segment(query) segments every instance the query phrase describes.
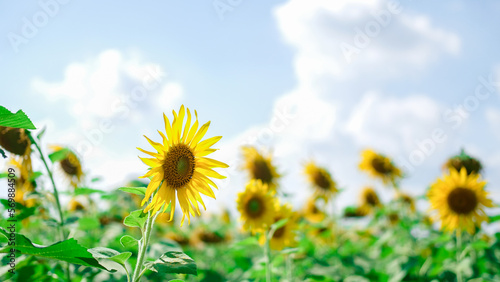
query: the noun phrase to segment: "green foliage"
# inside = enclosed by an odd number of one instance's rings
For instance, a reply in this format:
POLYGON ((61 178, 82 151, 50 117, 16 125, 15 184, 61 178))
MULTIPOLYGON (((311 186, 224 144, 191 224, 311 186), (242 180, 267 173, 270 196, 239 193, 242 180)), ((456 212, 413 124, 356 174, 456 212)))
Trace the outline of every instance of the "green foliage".
POLYGON ((169 273, 190 274, 197 275, 197 269, 195 261, 184 253, 175 251, 171 251, 163 254, 160 258, 153 262, 146 262, 145 266, 150 270, 161 273, 169 273))
POLYGON ((26 114, 21 110, 19 110, 15 113, 10 112, 9 110, 2 106, 0 106, 0 126, 19 128, 30 129, 36 129, 36 128, 26 114))
POLYGON ((146 192, 146 188, 144 187, 122 187, 118 189, 118 190, 134 194, 141 196, 145 196, 146 192))

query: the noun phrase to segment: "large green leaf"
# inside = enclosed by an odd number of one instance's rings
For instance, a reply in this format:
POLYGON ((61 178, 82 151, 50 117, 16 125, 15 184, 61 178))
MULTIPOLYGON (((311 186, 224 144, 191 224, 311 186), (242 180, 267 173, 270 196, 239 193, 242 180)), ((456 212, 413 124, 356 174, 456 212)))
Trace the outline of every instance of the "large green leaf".
MULTIPOLYGON (((100 264, 85 247, 79 245, 77 241, 72 238, 47 246, 36 245, 31 242, 32 241, 23 235, 15 233, 15 248, 18 253, 63 261, 75 264, 87 266, 107 270, 107 269, 100 264)), ((12 246, 7 245, 0 249, 0 253, 9 253, 12 246)), ((4 229, 0 227, 0 233, 9 239, 10 234, 4 229)))
POLYGON ((147 262, 143 265, 149 269, 155 272, 162 273, 171 273, 190 274, 197 275, 197 269, 195 261, 184 253, 177 251, 171 251, 163 254, 160 258, 153 262, 147 262))
POLYGON ((15 114, 9 111, 9 110, 2 106, 0 106, 0 126, 29 129, 36 129, 36 128, 28 117, 22 110, 18 110, 15 114))
POLYGON ((103 247, 95 247, 97 248, 88 249, 89 252, 97 259, 107 259, 115 262, 118 263, 124 267, 125 267, 125 263, 132 254, 131 252, 127 252, 121 253, 115 250, 103 247))
POLYGON ((124 219, 124 225, 131 227, 137 227, 143 229, 145 224, 147 220, 148 215, 141 210, 137 210, 132 212, 124 219))
POLYGON ((119 190, 130 193, 135 194, 141 196, 145 196, 146 192, 146 188, 144 187, 122 187, 117 190, 119 190))

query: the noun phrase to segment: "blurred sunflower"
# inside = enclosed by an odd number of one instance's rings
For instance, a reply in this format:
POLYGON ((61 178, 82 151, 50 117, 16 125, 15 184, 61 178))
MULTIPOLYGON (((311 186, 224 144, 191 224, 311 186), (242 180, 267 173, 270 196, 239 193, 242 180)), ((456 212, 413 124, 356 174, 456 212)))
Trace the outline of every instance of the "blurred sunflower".
POLYGON ((318 223, 324 220, 326 216, 326 215, 323 211, 319 209, 316 202, 318 198, 312 197, 306 203, 303 210, 303 214, 306 219, 312 223, 318 223))
POLYGON ((402 177, 402 173, 400 169, 395 166, 391 160, 387 157, 383 155, 379 154, 372 150, 367 149, 362 152, 362 160, 358 167, 363 171, 365 171, 373 177, 378 177, 386 184, 390 183, 395 185, 397 180, 402 177))
POLYGON ((74 198, 72 198, 69 203, 68 208, 69 211, 80 211, 85 210, 85 206, 79 202, 79 201, 74 198))
POLYGON ((321 245, 330 245, 335 242, 335 238, 333 230, 335 228, 333 224, 323 226, 319 227, 313 227, 308 233, 309 237, 314 239, 316 243, 318 243, 321 245))
POLYGON ((381 203, 379 198, 375 190, 371 187, 365 187, 362 191, 359 198, 360 204, 359 208, 357 208, 357 214, 360 216, 365 216, 371 213, 376 208, 381 206, 381 203))
POLYGON ((272 165, 272 160, 271 155, 265 156, 258 151, 255 147, 246 146, 242 148, 243 152, 243 156, 245 160, 244 168, 248 170, 251 179, 259 180, 263 183, 267 185, 268 189, 274 193, 276 192, 277 186, 277 180, 280 176, 277 172, 276 167, 272 165))
POLYGON ((60 168, 65 176, 70 182, 72 186, 76 188, 81 181, 83 177, 82 165, 79 159, 74 152, 67 148, 57 145, 51 145, 50 148, 53 152, 53 154, 59 152, 65 156, 59 161, 60 168))
POLYGON ((16 183, 16 190, 15 201, 29 208, 35 206, 36 202, 35 198, 25 199, 25 195, 29 195, 31 193, 35 191, 35 181, 30 179, 33 177, 33 173, 29 167, 25 166, 18 162, 15 158, 11 158, 8 163, 15 168, 17 176, 16 183))
POLYGON ((186 235, 180 232, 176 232, 170 231, 164 235, 164 238, 174 241, 180 245, 181 246, 186 246, 190 244, 190 238, 186 235))
POLYGON ((151 152, 138 148, 142 152, 154 158, 140 158, 143 162, 152 168, 141 178, 152 177, 141 205, 148 203, 143 212, 153 210, 153 214, 163 209, 163 213, 171 204, 170 220, 174 216, 176 200, 177 197, 183 214, 181 221, 182 227, 186 215, 190 224, 190 215, 195 216, 195 212, 201 216, 199 203, 206 209, 200 193, 215 199, 212 187, 217 188, 216 184, 208 177, 222 179, 226 178, 211 168, 228 168, 227 164, 216 160, 204 157, 215 151, 211 146, 220 140, 223 136, 217 136, 201 141, 208 129, 210 122, 206 123, 198 129, 198 116, 195 110, 196 121, 191 126, 191 112, 182 105, 178 113, 173 111, 174 118, 172 124, 164 113, 166 135, 158 131, 162 138, 163 144, 155 142, 144 136, 157 152, 151 152), (148 202, 154 191, 157 191, 149 203, 148 202), (187 113, 186 125, 183 124, 187 113))
POLYGON ((275 212, 275 200, 268 191, 267 184, 262 183, 262 181, 253 179, 246 185, 246 189, 238 194, 237 203, 237 208, 241 215, 240 219, 243 221, 243 229, 246 231, 250 231, 253 233, 264 231, 273 221, 273 217, 275 212))
POLYGON ((190 243, 194 246, 202 246, 206 244, 217 244, 222 243, 228 241, 225 239, 227 239, 225 235, 218 232, 215 232, 203 227, 198 227, 193 233, 191 237, 191 241, 190 243))
POLYGON ((305 173, 307 176, 310 183, 315 191, 315 195, 324 198, 326 202, 334 195, 338 192, 337 186, 335 182, 332 178, 330 172, 324 168, 318 167, 315 163, 311 161, 305 165, 305 173))
POLYGON ((397 199, 410 209, 410 211, 415 212, 416 210, 415 201, 413 197, 407 194, 403 193, 399 193, 397 197, 397 199))
POLYGON ((484 211, 484 207, 493 207, 492 201, 488 198, 488 194, 484 189, 486 182, 479 180, 480 175, 473 173, 468 175, 465 166, 459 172, 454 169, 450 169, 449 175, 445 175, 432 184, 427 195, 431 204, 431 208, 437 210, 439 218, 441 221, 441 228, 451 232, 456 231, 460 232, 465 230, 472 235, 475 231, 475 226, 479 227, 483 221, 488 221, 488 218, 484 211))
MULTIPOLYGON (((269 243, 271 248, 275 250, 281 250, 285 247, 291 247, 295 246, 296 242, 296 236, 295 231, 297 230, 298 226, 296 222, 297 218, 296 214, 292 210, 291 206, 287 204, 281 205, 277 201, 275 202, 276 210, 272 223, 275 223, 283 219, 288 219, 287 223, 276 230, 273 235, 269 243)), ((267 234, 264 232, 260 237, 259 241, 262 246, 265 243, 267 234)))
POLYGON ((222 213, 221 218, 222 222, 224 222, 226 224, 230 224, 231 222, 231 216, 230 212, 226 207, 222 213))
POLYGON ((19 163, 21 163, 25 170, 31 171, 31 142, 27 133, 26 129, 15 128, 9 127, 0 126, 0 146, 9 152, 15 155, 12 157, 19 163))
POLYGON ((483 168, 481 162, 477 159, 470 156, 466 153, 464 149, 462 149, 460 154, 454 156, 449 159, 448 160, 443 166, 443 170, 447 171, 451 169, 456 169, 454 170, 460 171, 463 166, 466 170, 468 175, 469 174, 473 173, 477 174, 481 173, 483 168))

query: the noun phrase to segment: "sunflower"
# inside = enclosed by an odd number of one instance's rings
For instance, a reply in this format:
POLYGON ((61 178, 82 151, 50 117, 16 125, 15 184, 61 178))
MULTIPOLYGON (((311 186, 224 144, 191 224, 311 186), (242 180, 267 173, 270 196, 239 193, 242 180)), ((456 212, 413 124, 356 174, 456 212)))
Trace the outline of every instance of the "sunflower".
POLYGON ((315 190, 315 195, 323 198, 327 201, 335 194, 338 192, 337 186, 335 182, 332 178, 330 172, 324 168, 318 167, 315 163, 311 161, 305 165, 305 173, 307 176, 310 183, 315 190))
POLYGON ((14 158, 10 158, 9 164, 15 167, 16 172, 17 176, 16 183, 16 193, 15 198, 16 202, 21 204, 28 208, 35 206, 36 202, 34 198, 29 199, 25 199, 25 195, 29 195, 31 193, 35 191, 35 181, 31 179, 33 177, 33 173, 30 168, 20 163, 14 158))
POLYGON ((0 126, 0 146, 11 153, 20 156, 24 156, 29 155, 31 151, 30 146, 31 148, 31 143, 25 129, 8 127, 0 126))
POLYGON ((335 228, 333 224, 329 224, 324 226, 314 227, 308 232, 309 237, 314 239, 316 243, 318 243, 321 245, 330 245, 335 242, 334 229, 335 228))
POLYGON ((272 163, 272 159, 270 155, 265 156, 258 151, 255 147, 246 146, 242 148, 245 161, 244 168, 248 170, 251 179, 256 179, 262 181, 262 183, 267 184, 267 187, 275 194, 277 187, 277 180, 280 176, 277 172, 276 167, 272 163))
POLYGON ((410 209, 410 211, 415 212, 416 210, 415 201, 413 197, 407 194, 403 193, 399 193, 398 197, 397 198, 398 200, 410 209))
POLYGON ((375 190, 371 187, 365 187, 362 191, 359 199, 360 205, 357 209, 356 212, 358 216, 365 216, 373 212, 374 209, 382 206, 382 205, 378 196, 375 190))
POLYGON ((437 210, 439 219, 441 220, 441 228, 451 232, 456 231, 461 232, 465 230, 472 235, 475 231, 475 226, 479 227, 483 221, 488 221, 488 218, 484 211, 484 207, 493 207, 492 201, 488 198, 488 194, 484 189, 486 182, 481 180, 479 174, 472 173, 468 175, 465 166, 459 172, 451 168, 449 174, 445 175, 432 184, 427 195, 431 204, 431 208, 437 210))
POLYGON ((226 239, 227 239, 225 235, 218 232, 215 232, 208 229, 204 227, 198 227, 192 234, 190 243, 194 246, 199 246, 203 247, 206 244, 218 244, 226 241, 226 239))
POLYGON ((372 176, 380 178, 385 184, 392 183, 394 186, 397 180, 402 177, 402 173, 400 169, 395 166, 391 160, 387 157, 383 155, 379 154, 372 150, 368 149, 362 152, 362 160, 358 167, 362 170, 365 171, 372 176))
POLYGON ((74 198, 72 198, 69 203, 68 207, 69 211, 80 211, 85 210, 85 206, 79 202, 79 201, 74 198))
POLYGON ((466 150, 462 149, 460 154, 454 156, 449 159, 448 160, 443 166, 443 170, 447 171, 448 170, 452 169, 452 168, 458 171, 464 166, 468 174, 474 173, 477 174, 481 173, 482 169, 482 165, 480 161, 477 159, 468 155, 465 151, 466 150))
MULTIPOLYGON (((291 247, 296 245, 296 236, 295 232, 298 226, 296 222, 297 221, 297 217, 296 213, 292 211, 291 206, 287 204, 281 206, 277 201, 275 202, 276 210, 272 224, 284 219, 288 219, 288 221, 281 227, 276 230, 273 235, 269 242, 271 249, 277 250, 281 250, 285 247, 291 247)), ((262 246, 265 243, 267 234, 263 233, 260 237, 259 241, 262 246)))
POLYGON ((262 183, 262 181, 253 179, 246 186, 245 191, 238 194, 237 203, 237 208, 241 215, 240 219, 243 221, 243 229, 246 231, 250 231, 253 233, 264 231, 273 221, 273 217, 275 210, 275 200, 268 191, 267 184, 262 183))
POLYGON ((76 188, 81 181, 83 177, 82 165, 79 159, 74 152, 67 148, 57 145, 51 145, 50 148, 54 153, 60 152, 64 154, 64 158, 59 161, 60 169, 61 167, 62 172, 65 176, 70 182, 72 186, 76 188))
POLYGON ((182 105, 178 113, 173 111, 174 118, 172 124, 164 113, 164 118, 166 134, 158 131, 162 138, 162 144, 153 141, 144 136, 157 152, 151 152, 138 148, 142 152, 154 158, 140 158, 143 162, 152 168, 141 178, 152 177, 141 205, 148 203, 143 212, 153 211, 154 215, 163 208, 162 213, 171 205, 170 220, 174 215, 177 196, 183 215, 181 221, 182 227, 186 215, 190 224, 190 215, 195 216, 195 212, 201 216, 199 203, 206 209, 200 193, 216 199, 211 187, 218 187, 209 177, 220 179, 226 178, 215 171, 211 168, 228 168, 227 164, 216 160, 204 157, 217 150, 210 147, 223 137, 217 136, 201 141, 208 129, 210 121, 199 128, 197 112, 195 111, 196 120, 191 126, 191 112, 182 105), (184 119, 187 114, 187 118, 184 126, 184 119), (152 200, 148 202, 152 195, 152 200))
POLYGON ((316 202, 317 200, 318 199, 313 197, 309 199, 306 203, 304 207, 303 212, 305 218, 312 223, 318 223, 324 220, 326 216, 325 212, 324 212, 318 207, 316 202))

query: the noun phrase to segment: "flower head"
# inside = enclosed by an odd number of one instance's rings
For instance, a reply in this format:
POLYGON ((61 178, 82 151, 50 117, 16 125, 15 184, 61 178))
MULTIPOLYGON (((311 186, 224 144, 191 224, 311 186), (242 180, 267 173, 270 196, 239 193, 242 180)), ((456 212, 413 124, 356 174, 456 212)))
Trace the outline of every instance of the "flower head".
POLYGON ((402 173, 400 169, 395 166, 391 160, 387 157, 372 150, 368 149, 362 152, 362 160, 359 166, 360 169, 367 172, 370 175, 374 177, 379 178, 386 184, 391 183, 394 185, 398 179, 402 177, 402 173))
POLYGON ((142 152, 151 156, 153 158, 140 158, 143 162, 152 168, 141 178, 152 177, 147 187, 146 194, 141 204, 147 204, 144 213, 152 210, 154 214, 160 210, 165 211, 171 204, 170 221, 174 215, 177 197, 183 214, 181 224, 182 225, 186 216, 190 223, 190 216, 200 215, 199 202, 205 209, 205 205, 199 193, 215 198, 212 188, 218 188, 211 178, 222 179, 226 178, 212 168, 227 168, 228 164, 206 157, 217 149, 210 148, 223 137, 217 136, 201 141, 208 129, 210 121, 199 127, 197 112, 195 112, 196 121, 191 125, 192 118, 191 112, 182 105, 178 113, 173 111, 174 118, 172 124, 164 113, 165 133, 158 131, 162 139, 162 143, 155 142, 145 136, 148 141, 157 152, 151 152, 138 148, 142 152), (148 202, 152 195, 152 200, 148 202))

